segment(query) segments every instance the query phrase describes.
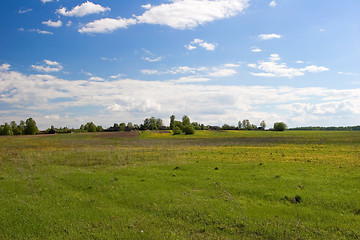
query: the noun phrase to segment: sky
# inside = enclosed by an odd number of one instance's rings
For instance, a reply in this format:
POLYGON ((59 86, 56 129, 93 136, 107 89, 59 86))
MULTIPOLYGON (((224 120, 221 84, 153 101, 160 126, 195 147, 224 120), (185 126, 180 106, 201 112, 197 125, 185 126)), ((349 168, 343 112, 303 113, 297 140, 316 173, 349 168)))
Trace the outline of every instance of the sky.
POLYGON ((92 121, 97 125, 108 127, 121 122, 139 124, 146 118, 153 116, 162 119, 167 126, 173 113, 180 121, 183 115, 188 115, 192 121, 212 125, 237 125, 239 120, 248 119, 257 126, 263 119, 270 128, 275 122, 284 121, 289 127, 312 126, 347 126, 360 125, 360 1, 356 0, 273 0, 100 0, 2 0, 0 4, 0 123, 24 120, 30 117, 35 119, 40 129, 46 129, 51 126, 79 128, 81 124, 92 121))

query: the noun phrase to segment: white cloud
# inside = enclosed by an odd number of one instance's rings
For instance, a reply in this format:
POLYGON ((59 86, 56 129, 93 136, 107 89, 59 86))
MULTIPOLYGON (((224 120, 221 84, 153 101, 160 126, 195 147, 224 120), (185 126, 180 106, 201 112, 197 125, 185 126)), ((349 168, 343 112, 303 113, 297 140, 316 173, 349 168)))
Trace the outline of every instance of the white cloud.
POLYGON ((112 62, 119 60, 116 58, 111 58, 101 57, 100 60, 112 62))
POLYGON ((261 40, 266 40, 275 39, 279 39, 283 36, 278 34, 273 33, 271 34, 262 34, 258 35, 258 38, 261 40))
POLYGON ((150 4, 145 4, 147 5, 142 5, 141 7, 148 10, 149 9, 153 6, 150 4))
POLYGON ((208 75, 211 77, 226 77, 235 75, 237 72, 237 71, 233 69, 229 69, 223 68, 225 69, 215 69, 208 75))
POLYGON ((83 70, 81 70, 81 73, 83 73, 88 76, 93 76, 93 74, 89 72, 87 72, 83 70))
POLYGON ((328 71, 329 69, 325 67, 321 66, 320 67, 313 65, 307 66, 303 68, 294 68, 288 67, 286 63, 278 63, 281 59, 279 55, 277 54, 271 54, 269 58, 269 61, 259 61, 257 65, 255 64, 248 64, 248 67, 255 68, 256 68, 262 71, 263 72, 257 73, 253 73, 252 71, 251 75, 255 76, 266 77, 285 77, 292 78, 298 76, 302 76, 307 72, 317 73, 320 72, 328 71))
POLYGON ((62 65, 56 61, 53 61, 45 59, 44 62, 48 65, 53 66, 57 66, 62 65))
POLYGON ((58 2, 60 0, 41 0, 42 3, 53 2, 54 1, 58 2))
POLYGON ((304 67, 306 68, 301 68, 300 70, 305 72, 306 71, 315 73, 327 71, 329 70, 328 68, 321 66, 320 67, 313 65, 309 66, 304 67))
POLYGON ((177 80, 172 81, 178 83, 187 83, 202 82, 206 82, 211 80, 209 78, 193 76, 189 76, 187 77, 182 77, 177 80))
POLYGON ((0 71, 8 71, 10 69, 11 65, 6 63, 2 64, 0 67, 0 71))
POLYGON ((152 6, 142 15, 137 17, 139 23, 157 24, 164 25, 177 29, 185 29, 194 28, 205 23, 234 16, 244 11, 248 6, 248 0, 176 0, 172 0, 167 4, 163 4, 156 6, 152 6))
POLYGON ((256 47, 252 47, 251 51, 257 53, 262 52, 262 50, 260 48, 256 47))
POLYGON ((147 57, 143 57, 142 59, 149 62, 158 62, 162 60, 162 57, 153 58, 147 57))
POLYGON ((75 17, 82 17, 91 14, 96 14, 112 10, 108 7, 102 7, 101 5, 92 3, 88 1, 84 3, 75 7, 71 10, 69 11, 64 7, 55 11, 59 14, 60 14, 64 16, 75 17))
POLYGON ((277 4, 276 1, 275 2, 274 0, 270 2, 269 5, 269 6, 274 8, 274 6, 275 8, 277 4))
POLYGON ((36 32, 40 34, 49 35, 53 35, 53 32, 46 31, 38 29, 31 29, 28 31, 32 32, 36 32))
POLYGON ((120 28, 126 28, 130 25, 136 24, 136 20, 134 19, 121 19, 103 18, 105 19, 96 20, 93 22, 86 24, 85 26, 78 30, 81 33, 108 33, 120 28))
POLYGON ((338 74, 352 76, 359 76, 359 74, 351 72, 340 72, 342 71, 338 72, 338 74))
POLYGON ((32 68, 37 71, 44 72, 48 72, 46 73, 53 72, 58 72, 62 70, 63 68, 63 66, 59 63, 55 61, 46 60, 45 58, 44 63, 45 61, 45 65, 31 65, 32 68))
POLYGON ((183 46, 189 50, 193 50, 198 48, 197 47, 190 44, 186 45, 183 46))
POLYGON ((104 81, 104 79, 100 77, 93 76, 88 79, 91 81, 104 81))
POLYGON ((251 68, 257 68, 257 65, 255 64, 249 63, 247 66, 251 68))
POLYGON ((116 75, 110 76, 111 79, 118 79, 124 77, 124 75, 122 74, 118 74, 116 75))
MULTIPOLYGON (((127 19, 123 18, 113 19, 102 19, 86 24, 87 25, 78 31, 84 33, 108 33, 121 28, 125 28, 130 25, 139 24, 153 24, 169 26, 169 27, 182 30, 187 29, 191 29, 209 22, 232 17, 244 11, 249 6, 248 1, 250 0, 169 0, 171 3, 166 3, 155 6, 149 4, 141 6, 146 10, 141 16, 134 16, 135 19, 127 19)), ((59 12, 66 13, 66 9, 58 9, 59 12)))
POLYGON ((156 70, 145 69, 141 70, 142 73, 146 75, 153 75, 158 74, 160 73, 156 70))
POLYGON ((66 25, 68 27, 72 25, 72 21, 70 20, 69 20, 66 25))
POLYGON ((229 68, 233 68, 240 67, 240 65, 239 64, 227 63, 229 64, 224 64, 224 67, 229 68))
POLYGON ((56 114, 52 115, 45 115, 44 117, 45 119, 54 120, 59 120, 60 119, 60 115, 56 114))
POLYGON ((301 64, 305 63, 301 60, 299 60, 295 63, 301 64))
POLYGON ((70 115, 66 121, 77 128, 86 121, 93 121, 101 125, 109 126, 118 121, 131 121, 135 123, 141 123, 145 117, 154 116, 166 119, 173 114, 180 117, 185 113, 190 116, 193 121, 197 121, 205 124, 218 125, 226 123, 235 124, 246 116, 252 123, 257 124, 264 119, 270 127, 275 121, 285 121, 289 126, 330 125, 356 125, 360 117, 360 89, 346 89, 342 90, 315 87, 311 88, 278 87, 266 86, 227 86, 203 84, 208 79, 195 76, 168 81, 147 81, 127 79, 120 79, 108 81, 67 80, 48 75, 27 75, 14 71, 0 71, 0 103, 11 111, 0 110, 1 121, 10 121, 14 119, 26 119, 30 114, 36 117, 36 121, 42 123, 38 127, 48 128, 59 115, 61 119, 66 115, 70 115), (102 110, 89 110, 88 115, 80 115, 78 109, 85 108, 102 110))
POLYGON ((216 45, 212 43, 209 43, 203 40, 199 39, 195 39, 189 44, 184 46, 189 50, 192 50, 197 48, 196 45, 205 49, 209 51, 214 51, 216 47, 216 45))
POLYGON ((55 22, 51 21, 53 20, 47 20, 49 21, 45 21, 41 23, 50 27, 60 27, 62 26, 62 22, 63 21, 59 20, 55 22))
POLYGON ((18 13, 21 14, 29 12, 33 10, 34 9, 26 9, 24 10, 19 10, 18 13))
POLYGON ((238 73, 237 72, 237 71, 232 68, 236 68, 240 66, 239 64, 225 64, 217 67, 198 67, 180 66, 171 68, 168 70, 162 71, 146 69, 141 70, 142 73, 146 75, 162 75, 166 74, 177 75, 179 74, 184 75, 191 75, 191 78, 208 79, 208 77, 225 77, 232 76, 238 73))

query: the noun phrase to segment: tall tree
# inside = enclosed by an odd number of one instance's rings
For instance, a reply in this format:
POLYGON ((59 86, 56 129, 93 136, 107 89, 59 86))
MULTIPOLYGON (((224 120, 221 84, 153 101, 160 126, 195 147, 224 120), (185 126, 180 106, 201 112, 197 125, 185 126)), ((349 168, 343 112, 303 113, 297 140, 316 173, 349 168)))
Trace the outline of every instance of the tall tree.
POLYGON ((25 134, 30 135, 34 135, 38 133, 39 131, 37 126, 35 120, 34 120, 31 118, 30 118, 26 120, 25 125, 25 134))
POLYGON ((182 118, 182 122, 183 126, 191 125, 190 124, 190 118, 186 115, 185 114, 182 118))
POLYGON ((264 130, 266 126, 266 124, 264 120, 263 119, 260 124, 260 128, 261 126, 264 130))
POLYGON ((170 129, 173 130, 175 126, 175 116, 173 115, 171 115, 170 120, 170 129))
POLYGON ((161 129, 163 125, 163 123, 162 119, 158 118, 157 120, 156 118, 156 127, 157 129, 161 129))
POLYGON ((17 125, 15 121, 12 121, 10 124, 14 135, 21 135, 21 131, 19 126, 17 125))

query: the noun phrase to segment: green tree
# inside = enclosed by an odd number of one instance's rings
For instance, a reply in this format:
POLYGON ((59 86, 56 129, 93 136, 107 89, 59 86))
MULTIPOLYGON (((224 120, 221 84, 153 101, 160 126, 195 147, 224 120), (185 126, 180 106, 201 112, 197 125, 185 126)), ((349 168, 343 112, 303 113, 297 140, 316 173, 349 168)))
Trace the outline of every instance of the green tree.
POLYGON ((6 122, 5 123, 5 124, 1 126, 1 130, 0 135, 13 135, 12 127, 6 122))
POLYGON ((24 129, 25 134, 30 135, 34 135, 38 133, 39 131, 37 126, 35 120, 34 120, 31 118, 30 118, 26 120, 25 125, 25 131, 24 129))
POLYGON ((19 126, 17 125, 15 121, 12 121, 10 124, 14 135, 21 135, 21 131, 19 126))
POLYGON ((177 126, 175 126, 173 130, 173 135, 177 135, 181 134, 181 129, 177 126))
POLYGON ((274 123, 274 130, 277 131, 283 131, 287 129, 287 125, 283 122, 278 122, 274 123))
POLYGON ((120 122, 119 128, 120 126, 120 131, 125 131, 126 129, 126 125, 123 121, 121 124, 120 122))
POLYGON ((84 128, 85 128, 85 131, 90 132, 96 132, 96 126, 93 122, 90 122, 86 123, 86 124, 84 128))
POLYGON ((156 118, 156 127, 157 129, 161 129, 163 127, 163 123, 162 119, 158 118, 157 120, 156 118))
POLYGON ((155 117, 151 117, 149 121, 149 130, 157 130, 157 119, 155 117))
POLYGON ((246 119, 242 121, 242 126, 244 129, 248 129, 248 130, 252 129, 252 125, 248 119, 246 119))
POLYGON ((243 126, 241 121, 239 121, 238 124, 238 128, 241 129, 242 129, 243 126))
POLYGON ((266 126, 266 124, 264 120, 263 119, 260 124, 260 128, 261 126, 264 130, 266 126))
POLYGON ((175 124, 175 116, 173 115, 171 115, 170 120, 170 129, 173 130, 174 130, 175 124))
POLYGON ((22 120, 21 119, 19 126, 19 127, 21 134, 25 134, 25 125, 26 125, 24 121, 22 120))
POLYGON ((185 114, 182 118, 182 122, 183 126, 191 125, 190 124, 190 118, 186 115, 185 114))
POLYGON ((103 127, 100 125, 96 127, 96 132, 103 132, 103 127))
POLYGON ((194 126, 189 124, 190 125, 186 125, 184 126, 182 131, 187 135, 194 134, 195 131, 194 126))

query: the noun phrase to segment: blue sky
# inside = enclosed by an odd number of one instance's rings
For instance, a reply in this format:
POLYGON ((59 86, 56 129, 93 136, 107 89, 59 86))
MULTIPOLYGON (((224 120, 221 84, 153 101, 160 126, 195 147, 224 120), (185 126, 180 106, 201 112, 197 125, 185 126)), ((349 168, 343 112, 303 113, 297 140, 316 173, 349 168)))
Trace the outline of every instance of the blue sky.
POLYGON ((360 125, 360 20, 358 0, 337 1, 281 0, 166 0, 158 1, 144 0, 134 1, 100 0, 96 1, 60 0, 16 0, 0 1, 0 123, 23 120, 33 116, 40 128, 45 129, 52 125, 78 128, 81 124, 92 120, 96 125, 110 126, 115 122, 131 122, 141 124, 144 118, 153 116, 162 118, 167 125, 172 113, 179 119, 185 114, 189 115, 191 120, 213 125, 231 124, 236 125, 239 120, 248 119, 257 126, 264 119, 268 126, 278 121, 285 121, 290 127, 303 126, 360 125))

